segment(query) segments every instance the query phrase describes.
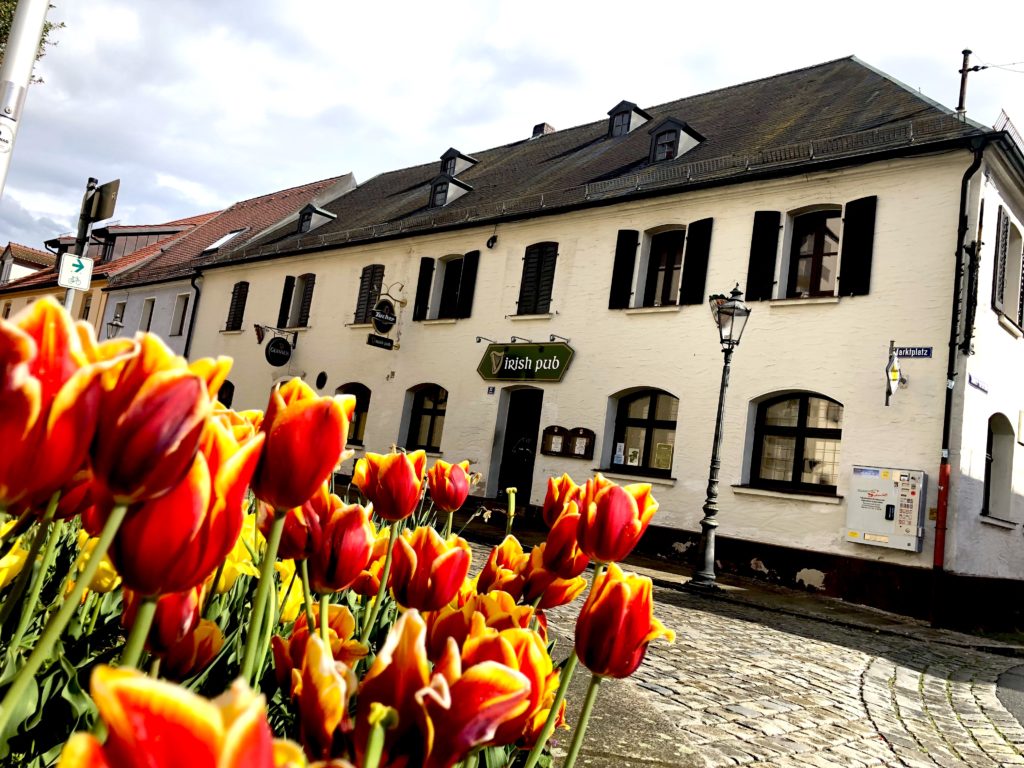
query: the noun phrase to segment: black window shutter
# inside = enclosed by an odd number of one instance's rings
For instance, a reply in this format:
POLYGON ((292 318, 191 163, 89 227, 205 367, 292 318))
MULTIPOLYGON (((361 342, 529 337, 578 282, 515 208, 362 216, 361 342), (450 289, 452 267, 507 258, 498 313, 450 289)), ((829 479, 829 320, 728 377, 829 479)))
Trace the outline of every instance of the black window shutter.
POLYGON ((384 267, 378 263, 364 267, 361 273, 360 284, 354 321, 357 324, 364 324, 370 322, 370 311, 379 296, 383 281, 384 267))
POLYGON ((1009 219, 1001 205, 998 210, 996 234, 996 244, 993 282, 992 305, 996 311, 1003 312, 1005 307, 1006 272, 1008 253, 1009 229, 1009 219))
POLYGON ((528 247, 525 254, 517 314, 537 314, 537 305, 541 260, 540 245, 533 245, 528 247))
POLYGON ((707 218, 690 224, 687 230, 685 250, 681 280, 679 305, 699 305, 705 301, 705 288, 710 249, 713 219, 707 218))
POLYGON ((421 257, 413 313, 413 321, 420 321, 426 319, 428 312, 431 286, 434 269, 434 259, 430 257, 421 257))
POLYGON ((635 230, 619 230, 617 238, 609 297, 609 309, 624 309, 629 308, 637 248, 639 241, 639 232, 635 230))
POLYGON ((297 322, 297 327, 306 327, 308 324, 313 294, 316 276, 310 272, 302 276, 303 282, 303 293, 301 300, 299 316, 297 322))
POLYGON ((781 213, 777 211, 755 211, 749 259, 745 297, 747 301, 767 300, 772 298, 776 260, 781 220, 781 213))
POLYGON ((234 284, 225 330, 240 330, 242 325, 249 284, 246 280, 234 284))
POLYGON ((537 298, 537 305, 535 311, 542 314, 549 312, 557 257, 557 243, 545 243, 542 247, 542 251, 537 298))
POLYGON ((286 276, 284 283, 277 327, 282 328, 287 327, 295 281, 295 276, 286 276))
POLYGON ((476 250, 465 254, 463 258, 461 279, 459 289, 457 317, 462 318, 467 318, 471 316, 480 252, 476 250))
POLYGON ((841 252, 841 272, 839 281, 840 295, 852 296, 869 294, 877 200, 876 195, 851 201, 845 205, 841 252))

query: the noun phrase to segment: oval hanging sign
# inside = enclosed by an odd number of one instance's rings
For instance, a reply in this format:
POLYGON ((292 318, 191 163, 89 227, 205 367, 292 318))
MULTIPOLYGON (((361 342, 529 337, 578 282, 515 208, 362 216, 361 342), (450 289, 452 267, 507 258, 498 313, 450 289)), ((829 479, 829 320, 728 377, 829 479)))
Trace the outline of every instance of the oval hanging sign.
POLYGON ((393 302, 387 299, 380 299, 375 305, 371 312, 371 321, 375 331, 379 334, 386 334, 393 328, 397 321, 396 311, 393 302))
POLYGON ((290 343, 284 338, 278 336, 271 339, 267 342, 265 349, 265 356, 268 363, 276 367, 281 367, 289 362, 292 350, 290 343))

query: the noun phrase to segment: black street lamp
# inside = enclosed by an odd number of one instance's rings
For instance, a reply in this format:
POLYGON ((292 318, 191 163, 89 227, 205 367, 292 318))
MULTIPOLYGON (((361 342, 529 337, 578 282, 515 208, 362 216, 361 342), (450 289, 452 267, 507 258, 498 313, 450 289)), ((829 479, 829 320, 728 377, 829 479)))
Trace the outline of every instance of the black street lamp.
POLYGON ((124 326, 119 316, 115 316, 111 321, 107 322, 106 327, 108 339, 114 338, 118 336, 124 326))
POLYGON ((751 310, 741 299, 742 293, 736 284, 729 297, 720 294, 708 297, 711 311, 718 328, 724 358, 706 499, 703 508, 704 516, 701 522, 701 546, 703 567, 695 573, 688 585, 692 588, 703 590, 717 590, 715 570, 715 534, 717 526, 719 469, 726 392, 728 385, 731 360, 734 348, 738 345, 751 310))

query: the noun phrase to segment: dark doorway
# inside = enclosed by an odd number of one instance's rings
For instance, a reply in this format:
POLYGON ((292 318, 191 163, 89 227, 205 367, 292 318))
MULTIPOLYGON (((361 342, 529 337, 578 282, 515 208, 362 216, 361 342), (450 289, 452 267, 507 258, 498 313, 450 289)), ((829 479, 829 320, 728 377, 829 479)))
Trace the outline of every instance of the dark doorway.
POLYGON ((529 505, 543 397, 543 391, 539 389, 517 389, 509 391, 508 408, 501 457, 497 498, 505 499, 505 488, 517 487, 517 507, 529 505))

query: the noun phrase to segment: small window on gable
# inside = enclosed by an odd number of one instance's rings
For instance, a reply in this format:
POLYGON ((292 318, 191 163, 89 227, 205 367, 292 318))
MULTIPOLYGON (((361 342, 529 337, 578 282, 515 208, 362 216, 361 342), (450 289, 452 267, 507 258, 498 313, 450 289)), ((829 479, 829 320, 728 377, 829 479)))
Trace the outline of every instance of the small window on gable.
POLYGON ((637 127, 650 120, 650 115, 632 102, 622 101, 608 112, 609 118, 608 136, 612 138, 625 135, 637 127))
POLYGON ((786 218, 778 211, 758 211, 754 213, 745 296, 747 301, 824 296, 856 296, 869 294, 872 265, 877 197, 871 196, 848 202, 842 209, 835 205, 819 205, 815 210, 798 212, 786 218), (786 241, 789 247, 779 247, 786 241))
POLYGON ((679 132, 675 129, 671 129, 660 132, 655 136, 653 161, 656 162, 676 158, 679 138, 679 132))
POLYGON ((517 311, 517 315, 545 314, 549 313, 558 251, 558 242, 544 242, 531 245, 526 249, 517 311))
POLYGON ((754 441, 750 472, 750 486, 785 491, 834 495, 837 490, 843 408, 840 403, 817 393, 794 393, 767 399, 758 404, 754 432, 754 441))
POLYGON ((441 173, 448 176, 454 176, 456 167, 456 157, 449 157, 449 158, 442 160, 441 173))
POLYGON ((189 294, 179 294, 176 298, 172 316, 170 336, 181 336, 183 333, 189 300, 189 294))
POLYGON ((307 273, 297 277, 286 276, 283 288, 277 327, 281 328, 308 327, 316 274, 307 273))
POLYGON ((668 393, 657 389, 643 389, 615 397, 615 419, 609 468, 617 472, 647 476, 670 477, 673 464, 679 399, 668 393))
POLYGON ((450 175, 439 175, 430 182, 430 191, 429 208, 439 208, 449 204, 468 192, 472 191, 472 187, 450 175))
POLYGON ((370 389, 358 382, 351 382, 336 388, 336 393, 355 396, 355 407, 352 417, 349 422, 349 431, 347 442, 352 445, 364 446, 365 429, 371 393, 370 389))
POLYGON ((431 199, 431 207, 443 207, 447 201, 449 185, 448 182, 438 182, 433 185, 431 199))
POLYGON ((384 264, 372 264, 364 267, 361 273, 360 284, 357 296, 357 302, 353 324, 367 324, 371 322, 371 312, 379 297, 383 287, 384 271, 384 264))
POLYGON ((309 231, 311 227, 313 212, 312 210, 305 210, 300 213, 298 221, 298 233, 305 233, 309 231))
POLYGON ((424 450, 434 452, 440 451, 448 396, 448 391, 436 384, 424 384, 413 389, 408 432, 405 446, 409 450, 424 450))
POLYGON ((144 300, 138 331, 148 332, 151 327, 153 314, 155 306, 155 298, 151 297, 144 300))
POLYGON ((648 130, 651 137, 649 163, 654 163, 670 160, 682 155, 705 140, 702 135, 686 123, 674 118, 667 118, 648 130))
POLYGON ((412 320, 469 318, 472 310, 480 251, 473 251, 461 256, 453 256, 437 259, 424 256, 421 260, 412 320))
POLYGON ((464 154, 454 148, 449 148, 440 158, 439 174, 453 178, 459 175, 476 164, 478 160, 470 156, 464 154))
POLYGON ((623 135, 629 132, 630 115, 627 111, 616 113, 612 118, 611 136, 615 137, 623 135))
POLYGON ((241 330, 249 285, 248 281, 241 281, 234 284, 225 329, 227 331, 236 331, 241 330))
POLYGON ((1015 441, 1013 427, 1005 415, 998 413, 991 415, 988 423, 984 470, 983 500, 981 514, 1004 520, 1013 520, 1012 507, 1013 454, 1015 441))
POLYGON ((1020 326, 1024 326, 1024 269, 1022 247, 1024 240, 1018 227, 1011 219, 1011 215, 1006 208, 999 206, 997 218, 992 300, 993 309, 1020 326))

